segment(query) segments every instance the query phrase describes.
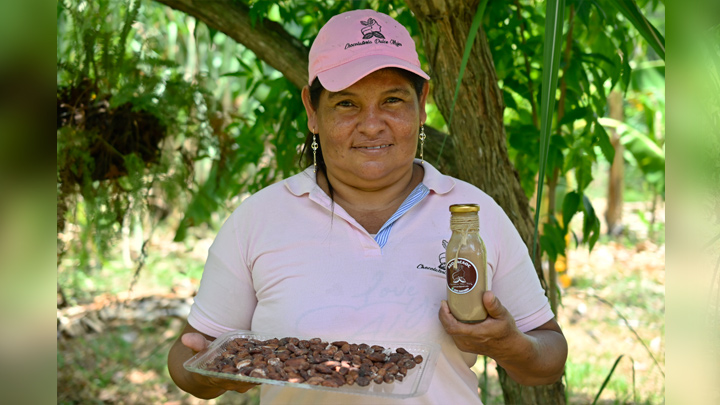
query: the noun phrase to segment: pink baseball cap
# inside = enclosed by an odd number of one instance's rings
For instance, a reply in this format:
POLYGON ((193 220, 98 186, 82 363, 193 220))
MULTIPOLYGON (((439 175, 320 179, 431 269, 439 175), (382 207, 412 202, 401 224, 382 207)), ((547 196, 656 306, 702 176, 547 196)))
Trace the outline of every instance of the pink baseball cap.
POLYGON ((428 80, 431 78, 421 69, 414 42, 405 27, 387 15, 373 10, 353 10, 332 17, 320 30, 309 52, 309 86, 317 76, 325 89, 335 92, 345 89, 369 74, 382 68, 393 67, 404 69, 428 80))

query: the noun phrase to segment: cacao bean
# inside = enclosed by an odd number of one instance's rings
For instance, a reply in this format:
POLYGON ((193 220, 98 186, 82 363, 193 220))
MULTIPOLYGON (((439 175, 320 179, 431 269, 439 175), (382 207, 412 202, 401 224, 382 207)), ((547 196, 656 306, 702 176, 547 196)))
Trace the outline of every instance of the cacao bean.
POLYGON ((252 377, 261 378, 265 378, 267 375, 266 371, 261 368, 256 368, 250 372, 249 376, 252 377))
POLYGON ((356 381, 359 386, 366 386, 370 384, 370 379, 369 377, 361 376, 362 377, 358 377, 356 381))

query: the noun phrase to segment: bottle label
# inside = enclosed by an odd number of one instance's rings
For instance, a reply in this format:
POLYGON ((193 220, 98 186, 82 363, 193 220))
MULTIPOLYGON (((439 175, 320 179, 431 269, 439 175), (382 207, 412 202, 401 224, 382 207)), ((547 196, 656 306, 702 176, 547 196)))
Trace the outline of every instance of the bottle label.
POLYGON ((476 266, 470 261, 464 258, 459 258, 457 261, 457 269, 455 266, 456 259, 449 260, 446 266, 447 287, 453 292, 457 294, 465 294, 473 290, 477 284, 478 278, 478 272, 476 266))

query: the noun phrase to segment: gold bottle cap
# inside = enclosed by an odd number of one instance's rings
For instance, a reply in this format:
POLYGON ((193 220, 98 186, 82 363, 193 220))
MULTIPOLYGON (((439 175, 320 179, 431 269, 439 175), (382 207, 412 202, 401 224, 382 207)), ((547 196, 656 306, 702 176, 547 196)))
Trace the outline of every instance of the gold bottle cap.
POLYGON ((450 212, 453 213, 459 213, 478 212, 479 210, 479 205, 475 204, 454 204, 449 207, 450 212))

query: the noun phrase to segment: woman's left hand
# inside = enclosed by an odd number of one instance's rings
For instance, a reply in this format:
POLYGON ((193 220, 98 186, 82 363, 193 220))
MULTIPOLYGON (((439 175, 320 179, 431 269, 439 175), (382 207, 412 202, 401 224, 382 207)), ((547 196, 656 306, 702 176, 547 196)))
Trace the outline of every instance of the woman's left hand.
POLYGON ((483 355, 495 358, 504 358, 508 354, 514 351, 523 338, 523 333, 519 331, 512 316, 491 291, 486 291, 483 295, 483 303, 489 316, 484 321, 473 324, 464 323, 457 320, 450 311, 447 301, 442 300, 439 316, 441 322, 445 330, 453 339, 456 345, 461 351, 483 355))
POLYGON ((516 381, 525 385, 539 385, 552 383, 562 376, 567 355, 567 343, 557 322, 553 319, 531 331, 524 333, 518 329, 512 316, 491 290, 483 293, 483 300, 488 316, 484 321, 474 324, 461 323, 452 315, 446 301, 442 301, 439 313, 439 318, 445 330, 453 339, 456 345, 461 351, 483 355, 493 358, 516 381))

